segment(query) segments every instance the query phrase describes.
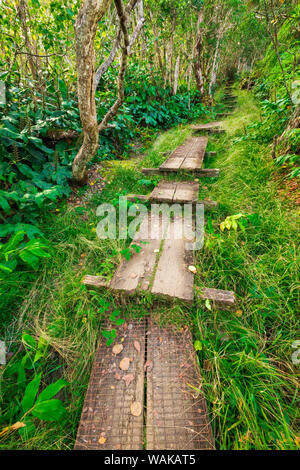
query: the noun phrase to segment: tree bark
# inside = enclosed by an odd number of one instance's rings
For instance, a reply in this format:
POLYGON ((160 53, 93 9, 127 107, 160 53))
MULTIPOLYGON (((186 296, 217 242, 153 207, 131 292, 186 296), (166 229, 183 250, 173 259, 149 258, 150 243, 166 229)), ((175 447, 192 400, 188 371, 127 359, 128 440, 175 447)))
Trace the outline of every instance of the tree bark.
POLYGON ((40 76, 41 65, 38 57, 37 56, 37 46, 36 41, 31 38, 31 35, 27 25, 27 21, 29 14, 27 4, 25 0, 17 0, 16 3, 17 14, 18 14, 20 20, 22 33, 24 40, 25 45, 29 54, 28 55, 28 61, 33 80, 39 83, 40 76))
MULTIPOLYGON (((95 90, 97 89, 99 82, 101 78, 108 69, 113 62, 115 58, 121 42, 122 36, 121 26, 119 26, 117 34, 111 51, 107 59, 100 65, 95 74, 95 90)), ((145 21, 144 17, 143 8, 143 0, 136 0, 129 3, 125 10, 126 17, 131 11, 135 6, 138 2, 138 7, 139 15, 138 22, 129 40, 129 46, 128 53, 130 53, 135 42, 139 36, 143 27, 145 21)))
POLYGON ((174 95, 176 95, 178 86, 179 71, 180 61, 180 55, 177 56, 176 62, 174 76, 173 94, 174 95))
POLYGON ((78 99, 80 115, 83 129, 83 142, 81 147, 73 162, 72 170, 73 178, 76 182, 80 183, 84 182, 87 162, 94 156, 97 151, 98 145, 98 132, 97 117, 95 101, 94 74, 95 76, 95 59, 94 42, 97 29, 98 23, 109 7, 112 0, 86 0, 80 9, 76 20, 75 27, 76 50, 77 68, 78 99))
POLYGON ((204 12, 205 11, 201 10, 198 15, 197 28, 195 48, 195 56, 194 71, 196 82, 197 90, 202 94, 200 95, 204 95, 204 82, 202 68, 202 30, 201 26, 200 26, 204 19, 204 12))

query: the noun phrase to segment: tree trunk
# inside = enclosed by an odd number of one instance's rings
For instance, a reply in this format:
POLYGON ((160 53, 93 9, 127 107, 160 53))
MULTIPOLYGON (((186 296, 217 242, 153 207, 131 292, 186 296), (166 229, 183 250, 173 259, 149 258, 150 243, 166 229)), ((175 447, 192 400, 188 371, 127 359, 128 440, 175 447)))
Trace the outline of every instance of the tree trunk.
POLYGON ((75 25, 75 31, 77 67, 78 102, 83 131, 83 143, 73 162, 72 172, 74 180, 79 183, 84 183, 87 162, 94 156, 97 151, 98 145, 98 132, 97 117, 95 101, 94 81, 95 69, 95 57, 94 44, 95 36, 99 22, 109 7, 112 0, 86 0, 79 11, 75 25))
POLYGON ((22 33, 24 40, 25 45, 28 52, 28 61, 33 80, 38 82, 41 76, 40 72, 41 66, 39 59, 37 55, 37 46, 36 41, 31 38, 31 35, 27 25, 27 19, 29 18, 29 14, 27 4, 25 0, 16 1, 16 6, 18 15, 20 20, 22 33))
POLYGON ((180 56, 178 55, 176 62, 174 76, 173 94, 174 95, 176 95, 178 86, 179 71, 180 61, 180 56))
POLYGON ((194 71, 196 83, 197 90, 202 94, 200 95, 204 95, 204 82, 202 68, 202 30, 201 26, 200 26, 203 21, 204 17, 204 12, 205 11, 201 10, 198 15, 197 28, 195 48, 195 56, 194 71))

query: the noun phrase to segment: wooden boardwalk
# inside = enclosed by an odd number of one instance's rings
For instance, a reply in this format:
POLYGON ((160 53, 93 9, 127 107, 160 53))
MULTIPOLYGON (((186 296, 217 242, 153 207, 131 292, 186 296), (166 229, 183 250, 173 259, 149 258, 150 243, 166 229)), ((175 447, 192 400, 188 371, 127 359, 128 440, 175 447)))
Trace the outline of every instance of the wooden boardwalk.
POLYGON ((75 446, 75 450, 140 450, 144 448, 148 450, 197 450, 214 449, 211 425, 206 402, 202 389, 202 380, 190 332, 186 326, 179 331, 169 328, 161 328, 150 319, 131 321, 117 328, 117 336, 114 349, 101 344, 96 356, 83 408, 75 446))
POLYGON ((217 121, 215 122, 211 122, 204 124, 199 125, 195 125, 191 126, 191 129, 195 131, 203 131, 213 133, 224 133, 225 131, 226 130, 222 129, 222 121, 217 121))
MULTIPOLYGON (((116 328, 115 347, 107 347, 102 343, 97 353, 92 372, 77 434, 75 449, 87 450, 197 450, 214 449, 214 442, 209 414, 202 388, 202 380, 190 330, 186 326, 179 331, 169 327, 161 328, 150 318, 132 321, 116 328)), ((150 213, 145 216, 130 245, 131 255, 129 259, 123 258, 110 283, 100 276, 85 276, 83 284, 94 289, 108 288, 117 293, 133 294, 142 292, 165 298, 193 302, 195 292, 199 299, 209 300, 212 307, 230 310, 235 304, 234 293, 215 289, 194 287, 194 277, 196 269, 193 265, 194 251, 189 249, 196 240, 193 220, 184 220, 181 209, 183 204, 190 203, 193 210, 198 201, 199 182, 180 182, 160 181, 149 195, 130 195, 127 199, 148 201, 153 204, 159 203, 173 213, 172 217, 166 213, 150 213), (185 234, 188 225, 190 237, 185 234)), ((218 176, 219 169, 203 169, 202 165, 208 141, 207 137, 192 137, 178 147, 158 169, 143 169, 144 173, 161 173, 181 170, 195 172, 203 176, 218 176)), ((204 131, 220 130, 221 121, 192 127, 204 131)), ((211 201, 205 205, 217 206, 211 201)))
POLYGON ((183 144, 175 149, 164 163, 160 167, 161 170, 167 171, 190 170, 201 169, 208 141, 207 137, 191 137, 183 144))
POLYGON ((162 165, 158 168, 143 168, 142 171, 145 174, 165 174, 171 172, 188 172, 197 174, 197 176, 204 176, 219 177, 219 169, 203 169, 202 167, 208 141, 208 137, 202 136, 204 137, 191 137, 183 144, 176 148, 162 165))

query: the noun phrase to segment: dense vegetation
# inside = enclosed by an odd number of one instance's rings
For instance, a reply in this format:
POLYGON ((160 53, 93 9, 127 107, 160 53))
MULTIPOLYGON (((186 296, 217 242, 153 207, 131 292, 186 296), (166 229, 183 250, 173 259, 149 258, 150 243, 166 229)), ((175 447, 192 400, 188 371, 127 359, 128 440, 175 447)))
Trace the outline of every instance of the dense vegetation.
POLYGON ((99 23, 95 37, 96 71, 115 53, 110 65, 100 78, 95 92, 96 122, 101 125, 121 94, 125 96, 99 134, 99 143, 86 166, 93 176, 78 183, 71 168, 87 134, 77 93, 76 44, 74 25, 83 1, 3 0, 0 20, 1 27, 0 78, 6 87, 1 103, 0 146, 0 338, 7 346, 7 366, 1 366, 0 423, 0 449, 72 449, 90 372, 103 320, 110 315, 117 324, 130 316, 141 317, 150 313, 161 321, 192 325, 203 375, 205 391, 212 417, 217 447, 221 449, 293 449, 299 446, 296 426, 297 366, 291 362, 292 344, 297 339, 297 229, 296 206, 299 201, 299 50, 299 5, 294 1, 172 0, 114 2, 129 8, 127 26, 129 38, 135 38, 128 57, 124 58, 126 35, 118 42, 121 20, 112 1, 99 23), (141 166, 155 167, 163 161, 165 153, 174 149, 190 135, 189 122, 212 119, 222 103, 224 83, 231 82, 239 103, 233 115, 225 120, 226 137, 210 139, 210 150, 217 150, 217 159, 212 163, 222 171, 218 182, 201 181, 200 198, 210 197, 220 202, 220 210, 207 216, 205 248, 197 258, 195 284, 234 290, 240 300, 236 313, 213 312, 199 303, 187 309, 179 303, 151 306, 151 299, 145 298, 120 307, 110 293, 88 295, 80 282, 85 273, 111 277, 122 256, 126 255, 130 240, 99 240, 96 236, 96 208, 102 201, 117 204, 118 195, 146 192, 157 183, 157 179, 144 179, 141 166), (227 218, 241 213, 238 229, 222 230, 219 225, 227 218), (126 64, 124 79, 119 75, 122 58, 126 64), (93 191, 93 185, 99 181, 102 191, 93 191))

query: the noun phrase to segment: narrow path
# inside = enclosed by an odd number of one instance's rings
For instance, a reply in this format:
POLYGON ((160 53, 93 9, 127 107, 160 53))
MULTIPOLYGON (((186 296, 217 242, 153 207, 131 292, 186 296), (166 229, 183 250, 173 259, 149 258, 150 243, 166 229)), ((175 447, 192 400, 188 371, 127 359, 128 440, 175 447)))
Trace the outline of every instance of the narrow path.
POLYGON ((210 421, 205 398, 201 389, 201 376, 190 332, 187 327, 177 331, 167 328, 160 328, 150 318, 139 321, 133 321, 118 328, 115 348, 107 348, 104 344, 99 348, 95 361, 85 401, 75 446, 75 450, 107 450, 157 450, 161 449, 174 450, 214 449, 214 445, 210 421))
MULTIPOLYGON (((118 328, 115 347, 108 349, 103 343, 97 353, 79 426, 75 449, 110 449, 137 450, 145 448, 149 450, 173 450, 214 449, 212 431, 205 398, 201 389, 202 380, 189 328, 174 331, 171 327, 161 329, 150 317, 139 321, 133 321, 118 328)), ((128 259, 123 259, 110 283, 98 276, 86 276, 82 282, 89 288, 108 288, 114 291, 129 294, 140 292, 149 292, 153 295, 193 302, 194 298, 194 275, 190 268, 193 264, 193 250, 189 250, 182 231, 183 223, 182 215, 171 219, 159 214, 155 216, 149 214, 144 218, 132 244, 141 248, 128 259)), ((207 137, 191 137, 174 151, 160 167, 159 172, 187 170, 196 173, 201 171, 208 141, 207 137)), ((177 182, 161 181, 149 196, 130 195, 129 198, 169 204, 198 203, 199 182, 177 182)), ((201 299, 210 299, 214 308, 231 309, 235 303, 234 293, 206 287, 197 294, 201 299)), ((221 131, 222 122, 213 122, 204 125, 192 126, 194 131, 221 131)), ((211 200, 212 206, 218 205, 211 200)))

